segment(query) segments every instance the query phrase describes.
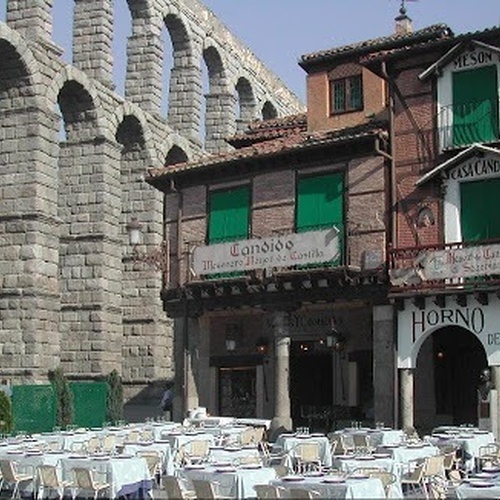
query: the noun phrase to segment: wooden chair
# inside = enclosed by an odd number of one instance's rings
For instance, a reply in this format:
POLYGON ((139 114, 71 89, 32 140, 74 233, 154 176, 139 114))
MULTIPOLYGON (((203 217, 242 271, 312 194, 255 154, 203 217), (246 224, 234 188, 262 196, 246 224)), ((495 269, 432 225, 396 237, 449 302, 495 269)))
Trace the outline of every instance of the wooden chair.
POLYGON ((301 488, 292 488, 288 490, 288 498, 296 500, 312 500, 316 498, 320 497, 320 493, 314 490, 305 489, 301 488))
MULTIPOLYGON (((93 471, 91 469, 81 468, 73 468, 73 472, 75 480, 75 485, 79 493, 84 492, 92 492, 94 495, 94 500, 98 499, 99 493, 109 492, 110 487, 109 483, 99 482, 95 480, 93 471)), ((108 497, 110 496, 108 493, 108 497)))
POLYGON ((188 463, 194 464, 199 463, 203 463, 208 459, 209 451, 209 440, 194 440, 186 444, 185 451, 185 457, 188 463))
POLYGON ((20 497, 20 484, 32 482, 36 479, 35 478, 34 474, 19 473, 17 470, 14 462, 10 460, 0 460, 0 469, 3 480, 2 487, 4 483, 5 484, 12 488, 12 493, 11 498, 20 497))
POLYGON ((160 484, 160 480, 162 472, 162 457, 159 452, 151 451, 142 451, 137 453, 137 457, 138 456, 145 459, 147 464, 150 478, 154 485, 158 486, 160 484))
POLYGON ((70 490, 71 496, 74 500, 75 496, 75 484, 70 481, 63 481, 60 477, 57 467, 53 465, 39 465, 37 468, 37 475, 38 479, 37 484, 36 498, 43 498, 46 491, 55 492, 59 499, 63 499, 65 491, 70 490))
POLYGON ((128 433, 126 437, 125 442, 131 443, 135 443, 139 441, 140 434, 138 430, 133 430, 128 433))
POLYGON ((478 461, 478 465, 480 469, 486 465, 498 465, 500 462, 500 444, 494 443, 490 443, 479 448, 478 461))
POLYGON ((180 482, 179 478, 175 476, 164 476, 162 480, 163 489, 166 491, 168 499, 183 500, 188 500, 195 499, 196 495, 195 491, 187 490, 183 489, 180 482))
MULTIPOLYGON (((419 492, 423 493, 425 498, 428 499, 428 494, 425 486, 424 475, 425 462, 420 462, 415 465, 413 469, 401 475, 401 483, 403 488, 407 488, 411 493, 415 493, 419 492)), ((404 489, 402 493, 405 493, 404 489)))
POLYGON ((310 442, 306 443, 301 443, 297 445, 295 455, 297 462, 297 472, 302 473, 312 470, 321 470, 321 463, 320 450, 319 443, 315 442, 310 442))
POLYGON ((255 436, 255 432, 254 428, 250 427, 244 429, 241 434, 240 437, 240 444, 243 445, 247 445, 256 442, 255 436))
POLYGON ((85 445, 85 449, 88 453, 93 454, 99 452, 101 448, 101 441, 98 437, 94 436, 90 438, 89 438, 85 445))
POLYGON ((107 434, 102 438, 102 442, 101 447, 102 451, 106 453, 112 454, 115 452, 116 446, 116 437, 112 434, 107 434))
POLYGON ((216 490, 216 483, 206 480, 200 480, 192 479, 192 483, 196 494, 196 499, 209 500, 222 500, 229 499, 229 497, 220 496, 216 490))
POLYGON ((153 430, 149 429, 145 429, 140 433, 139 440, 143 442, 150 442, 154 441, 154 435, 153 430))
POLYGON ((354 451, 361 453, 369 454, 373 452, 373 448, 370 444, 370 438, 367 434, 354 433, 353 436, 354 451))
POLYGON ((369 473, 368 475, 373 478, 377 478, 381 481, 383 485, 386 498, 390 498, 390 491, 393 484, 397 482, 397 477, 392 473, 388 471, 378 469, 380 470, 375 470, 369 473))
POLYGON ((354 448, 347 446, 344 436, 340 434, 330 434, 329 437, 330 447, 332 455, 345 455, 354 448))
POLYGON ((263 484, 259 485, 255 485, 254 490, 256 491, 257 499, 260 500, 275 500, 281 498, 280 493, 280 489, 279 487, 267 484, 263 484))

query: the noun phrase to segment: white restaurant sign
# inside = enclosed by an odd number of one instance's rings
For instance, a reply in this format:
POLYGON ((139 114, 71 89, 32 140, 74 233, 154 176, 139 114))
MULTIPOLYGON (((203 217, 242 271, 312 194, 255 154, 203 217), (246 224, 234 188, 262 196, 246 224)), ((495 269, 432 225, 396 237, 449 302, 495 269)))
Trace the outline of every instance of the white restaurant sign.
POLYGON ((339 256, 338 229, 334 227, 329 229, 299 233, 294 233, 272 237, 237 241, 196 247, 193 254, 193 272, 198 275, 221 273, 309 264, 331 261, 339 256))
POLYGON ((463 278, 496 274, 500 274, 500 244, 487 245, 462 248, 448 249, 440 251, 429 252, 420 262, 420 276, 425 280, 433 280, 463 278))

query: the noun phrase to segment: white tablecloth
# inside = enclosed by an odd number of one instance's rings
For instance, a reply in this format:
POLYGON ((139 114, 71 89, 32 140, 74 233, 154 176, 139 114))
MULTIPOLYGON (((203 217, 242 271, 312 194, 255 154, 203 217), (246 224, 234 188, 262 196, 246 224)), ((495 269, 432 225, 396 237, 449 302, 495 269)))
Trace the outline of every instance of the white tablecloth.
POLYGON ((262 467, 255 469, 246 469, 242 467, 238 468, 231 472, 218 472, 216 467, 208 466, 202 469, 189 470, 185 469, 181 469, 177 471, 177 475, 181 478, 189 481, 193 479, 198 479, 212 481, 218 484, 217 489, 219 495, 237 499, 256 498, 256 493, 253 487, 257 484, 267 484, 276 478, 276 471, 272 468, 266 467, 262 467))
POLYGON ((288 454, 291 459, 295 456, 295 452, 299 444, 306 443, 317 442, 319 445, 320 458, 323 466, 328 467, 332 466, 332 459, 329 442, 326 436, 303 435, 287 434, 281 434, 276 441, 273 447, 273 451, 281 451, 288 454))

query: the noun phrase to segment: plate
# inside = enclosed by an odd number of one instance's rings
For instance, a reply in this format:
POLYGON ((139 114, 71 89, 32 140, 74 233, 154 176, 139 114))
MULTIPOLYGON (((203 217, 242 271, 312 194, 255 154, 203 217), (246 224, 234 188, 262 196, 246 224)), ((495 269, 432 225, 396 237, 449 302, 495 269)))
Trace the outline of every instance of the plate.
POLYGON ((373 460, 376 458, 373 456, 359 456, 355 459, 357 460, 364 461, 368 461, 373 460))
POLYGON ((70 459, 84 459, 88 458, 87 456, 83 455, 71 455, 67 457, 70 459))
POLYGON ((296 439, 308 439, 312 436, 309 434, 300 434, 296 436, 296 439))
POLYGON ((192 464, 188 465, 185 465, 184 468, 186 470, 198 470, 203 469, 206 467, 202 464, 192 464))
POLYGON ((482 471, 485 472, 492 473, 496 473, 500 472, 500 466, 496 466, 493 465, 489 466, 483 466, 483 467, 482 471))
POLYGON ((290 475, 288 476, 284 476, 281 478, 283 481, 294 482, 303 481, 305 478, 301 476, 296 476, 290 475))
POLYGON ((365 479, 369 479, 369 476, 365 474, 360 474, 354 473, 349 476, 349 479, 354 479, 358 480, 365 479))
POLYGON ((240 468, 245 469, 259 469, 263 467, 260 464, 256 463, 252 464, 244 464, 240 466, 240 468))
POLYGON ((224 447, 224 451, 233 452, 241 451, 243 449, 240 447, 224 447))
POLYGON ((309 471, 311 472, 306 472, 304 475, 308 477, 320 477, 324 476, 324 473, 320 471, 309 471))
POLYGON ((134 455, 128 454, 120 454, 122 455, 117 455, 115 458, 127 459, 134 458, 134 455))
POLYGON ((236 470, 236 468, 232 466, 228 466, 226 467, 220 467, 215 469, 215 472, 220 473, 235 472, 236 470))
POLYGON ((324 483, 334 483, 338 484, 345 483, 345 479, 344 478, 336 477, 326 477, 322 479, 323 484, 324 483))
POLYGON ((313 433, 312 432, 311 437, 324 437, 326 436, 322 433, 313 433))
POLYGON ((477 430, 472 433, 474 434, 487 434, 490 432, 486 430, 477 430))
POLYGON ((483 470, 483 472, 479 472, 474 474, 471 478, 472 479, 476 478, 485 479, 490 479, 496 476, 496 473, 486 472, 483 470))
POLYGON ((485 481, 472 481, 469 483, 471 487, 480 488, 486 488, 493 487, 494 485, 494 483, 485 481))
MULTIPOLYGON (((92 456, 94 457, 89 457, 93 460, 100 460, 98 461, 109 460, 110 458, 110 456, 92 456)), ((121 458, 123 458, 122 456, 121 458)))
POLYGON ((390 458, 391 456, 390 454, 386 453, 375 453, 374 452, 373 457, 379 459, 386 458, 390 458))

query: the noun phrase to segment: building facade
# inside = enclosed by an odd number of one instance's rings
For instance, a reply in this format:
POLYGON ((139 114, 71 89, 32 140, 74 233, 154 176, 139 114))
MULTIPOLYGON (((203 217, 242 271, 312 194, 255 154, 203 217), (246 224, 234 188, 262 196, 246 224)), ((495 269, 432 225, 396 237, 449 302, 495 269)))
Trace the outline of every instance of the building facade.
POLYGON ((62 49, 51 40, 53 1, 7 0, 6 23, 0 23, 0 97, 1 101, 0 196, 0 380, 2 384, 39 383, 46 381, 48 372, 60 366, 71 379, 94 380, 116 369, 124 380, 126 400, 157 404, 163 381, 173 379, 172 322, 164 313, 160 297, 162 274, 144 263, 164 241, 163 196, 142 181, 147 168, 199 157, 203 152, 233 149, 223 138, 257 117, 276 117, 298 112, 303 108, 295 96, 197 0, 176 0, 128 2, 132 30, 127 42, 125 96, 115 93, 113 83, 113 0, 74 1, 71 65, 63 60, 62 49), (162 41, 164 35, 172 42, 169 87, 164 89, 162 74, 169 58, 162 41), (133 249, 128 242, 127 228, 133 221, 141 226, 141 239, 133 249), (168 110, 162 113, 163 96, 168 96, 168 110), (208 93, 203 90, 204 70, 208 81, 208 93))

